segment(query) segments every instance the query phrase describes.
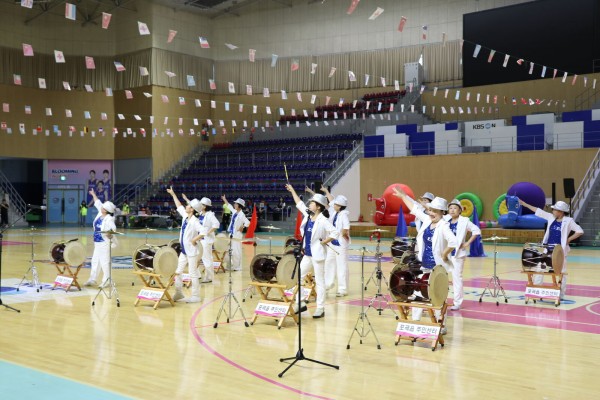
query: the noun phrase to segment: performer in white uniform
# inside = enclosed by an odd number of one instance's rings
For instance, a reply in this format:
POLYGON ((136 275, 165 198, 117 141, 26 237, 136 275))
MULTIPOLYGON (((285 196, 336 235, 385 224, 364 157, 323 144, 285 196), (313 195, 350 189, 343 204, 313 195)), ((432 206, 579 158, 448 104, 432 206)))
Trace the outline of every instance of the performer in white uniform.
POLYGON ((243 237, 243 228, 249 226, 250 222, 244 214, 245 201, 239 197, 234 203, 233 206, 228 202, 225 195, 223 195, 222 200, 232 212, 231 220, 227 229, 228 236, 232 239, 231 246, 232 251, 230 268, 234 271, 242 271, 242 245, 241 241, 243 237))
MULTIPOLYGON (((337 276, 337 297, 343 297, 347 295, 349 283, 348 253, 348 249, 350 242, 350 229, 349 212, 346 208, 348 204, 347 198, 343 195, 339 195, 334 198, 326 187, 322 186, 321 191, 323 191, 329 202, 329 221, 336 229, 338 233, 338 239, 331 241, 331 247, 327 247, 327 254, 325 262, 325 277, 326 289, 333 288, 337 276)), ((315 193, 307 187, 308 191, 312 194, 315 193)))
POLYGON ((454 296, 453 305, 450 309, 455 311, 460 309, 464 298, 463 283, 463 278, 462 276, 465 258, 472 242, 481 234, 481 229, 471 222, 469 218, 461 216, 462 210, 462 206, 459 200, 453 199, 448 205, 449 215, 444 218, 448 221, 450 229, 456 236, 456 246, 450 257, 453 266, 452 273, 453 292, 454 296), (471 237, 465 242, 467 232, 471 232, 471 237))
POLYGON ((196 244, 192 243, 192 239, 198 235, 201 229, 199 220, 194 214, 200 210, 200 203, 197 199, 193 199, 184 207, 171 187, 167 191, 172 197, 178 212, 182 218, 182 224, 179 237, 181 248, 181 252, 179 256, 175 280, 175 293, 172 300, 189 303, 196 303, 201 301, 199 288, 200 284, 199 279, 198 258, 199 250, 196 244), (192 285, 191 297, 185 298, 182 290, 183 286, 183 280, 181 275, 184 271, 187 265, 192 285))
MULTIPOLYGON (((416 202, 411 198, 399 187, 394 187, 394 195, 401 198, 410 210, 413 215, 422 222, 421 227, 417 234, 417 240, 418 250, 417 257, 422 263, 421 271, 429 272, 437 265, 441 265, 449 270, 453 267, 448 257, 456 245, 456 237, 449 228, 449 223, 442 218, 447 210, 447 201, 439 197, 434 198, 428 205, 427 212, 423 212, 419 208, 415 206, 416 202)), ((423 309, 414 307, 411 310, 413 320, 420 320, 423 309)), ((439 310, 434 313, 438 319, 442 316, 439 310)), ((446 332, 444 326, 442 333, 446 332)))
POLYGON ((199 241, 201 241, 203 248, 202 262, 203 262, 205 269, 205 274, 202 283, 209 283, 213 281, 214 275, 213 259, 212 246, 215 240, 215 231, 219 229, 220 224, 212 210, 211 212, 212 205, 211 200, 205 197, 200 200, 200 212, 199 219, 201 226, 200 234, 191 240, 194 245, 199 241))
POLYGON ((112 239, 113 247, 117 246, 117 240, 115 236, 99 233, 102 231, 116 231, 116 227, 113 214, 116 208, 112 202, 108 201, 102 203, 98 198, 93 188, 88 191, 92 197, 93 203, 97 209, 98 213, 93 222, 94 234, 94 251, 92 256, 90 278, 83 286, 95 286, 97 283, 97 279, 100 267, 103 273, 103 281, 100 287, 106 287, 108 282, 110 263, 110 239, 112 239))
MULTIPOLYGON (((560 244, 563 250, 564 256, 562 271, 566 273, 567 263, 567 256, 570 250, 569 244, 571 242, 584 234, 583 229, 571 218, 567 216, 570 210, 569 206, 564 201, 557 201, 555 205, 551 206, 553 213, 549 213, 541 209, 534 207, 519 199, 519 203, 523 206, 535 212, 535 215, 548 221, 547 228, 543 240, 543 244, 553 245, 560 244)), ((562 275, 561 290, 560 298, 563 299, 566 292, 566 275, 562 275)), ((534 275, 533 280, 534 284, 541 285, 543 281, 543 275, 534 275)))
MULTIPOLYGON (((428 192, 426 192, 419 198, 417 203, 415 203, 418 208, 422 211, 425 211, 427 206, 435 197, 432 193, 428 192)), ((421 228, 422 222, 416 218, 415 222, 415 226, 417 231, 421 228)))
POLYGON ((300 229, 303 239, 304 256, 301 262, 300 269, 302 280, 312 270, 314 270, 316 287, 317 299, 316 298, 317 307, 312 318, 322 318, 325 314, 324 310, 326 293, 325 282, 325 271, 326 245, 333 240, 338 238, 338 233, 332 224, 328 221, 326 211, 328 203, 327 199, 322 194, 315 194, 309 201, 308 210, 305 204, 299 197, 291 185, 287 183, 286 188, 292 195, 297 208, 304 216, 300 229))

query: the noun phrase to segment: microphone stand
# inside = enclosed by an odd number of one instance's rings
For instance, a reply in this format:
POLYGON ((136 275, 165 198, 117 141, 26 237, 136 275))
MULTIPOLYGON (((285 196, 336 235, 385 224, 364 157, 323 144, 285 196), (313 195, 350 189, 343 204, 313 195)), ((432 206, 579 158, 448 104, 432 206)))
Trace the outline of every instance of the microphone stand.
POLYGON ((301 295, 302 291, 301 280, 300 262, 302 258, 302 241, 298 246, 294 248, 295 264, 291 277, 293 280, 297 271, 297 288, 298 292, 297 297, 298 323, 298 347, 296 355, 292 357, 282 358, 279 360, 282 362, 293 360, 278 376, 280 378, 293 366, 299 361, 304 360, 319 364, 339 370, 339 366, 308 358, 304 356, 302 345, 302 314, 301 295))
MULTIPOLYGON (((19 222, 25 218, 25 216, 33 209, 28 208, 25 213, 21 216, 4 230, 0 230, 0 283, 2 279, 2 263, 3 243, 3 234, 11 228, 13 227, 19 222)), ((5 304, 3 304, 1 296, 2 291, 0 287, 0 306, 2 306, 13 311, 20 313, 20 310, 5 304)))

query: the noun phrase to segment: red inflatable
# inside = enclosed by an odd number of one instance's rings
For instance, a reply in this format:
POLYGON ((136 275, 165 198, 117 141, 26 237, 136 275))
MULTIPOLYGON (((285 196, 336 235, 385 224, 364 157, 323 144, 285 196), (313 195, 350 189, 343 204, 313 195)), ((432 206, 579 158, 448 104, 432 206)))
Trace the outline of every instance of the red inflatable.
POLYGON ((414 199, 414 195, 412 189, 406 185, 402 184, 392 184, 386 188, 381 198, 375 198, 376 210, 374 218, 374 223, 378 225, 397 225, 398 221, 398 215, 401 205, 402 207, 406 223, 408 225, 415 220, 414 215, 410 214, 408 208, 400 198, 393 195, 393 187, 400 186, 410 197, 414 199))

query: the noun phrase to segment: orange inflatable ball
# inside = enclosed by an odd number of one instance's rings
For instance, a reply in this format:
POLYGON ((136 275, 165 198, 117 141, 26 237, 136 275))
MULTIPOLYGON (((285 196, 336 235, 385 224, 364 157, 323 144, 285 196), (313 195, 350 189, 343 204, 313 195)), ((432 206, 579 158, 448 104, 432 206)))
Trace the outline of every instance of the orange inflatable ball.
POLYGON ((395 196, 393 188, 398 186, 404 190, 407 194, 409 196, 414 199, 414 194, 411 188, 404 184, 398 183, 390 185, 386 188, 381 198, 375 198, 376 206, 376 212, 374 218, 374 222, 378 225, 396 225, 398 220, 398 215, 401 205, 405 217, 406 223, 409 224, 414 221, 414 217, 409 211, 406 205, 400 198, 395 196))

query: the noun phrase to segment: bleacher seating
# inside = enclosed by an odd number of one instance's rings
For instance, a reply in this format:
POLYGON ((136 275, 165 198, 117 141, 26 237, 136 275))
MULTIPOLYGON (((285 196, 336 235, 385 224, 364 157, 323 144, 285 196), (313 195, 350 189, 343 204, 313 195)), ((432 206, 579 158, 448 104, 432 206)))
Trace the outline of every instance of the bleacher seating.
POLYGON ((214 145, 210 150, 194 161, 176 177, 172 177, 169 181, 160 182, 160 190, 148 199, 148 205, 153 212, 164 213, 172 203, 172 199, 166 192, 166 188, 172 185, 176 193, 185 193, 189 198, 205 196, 211 198, 214 210, 219 212, 222 205, 220 197, 225 193, 231 201, 238 197, 242 197, 250 204, 258 203, 263 199, 271 213, 281 196, 288 205, 293 205, 291 197, 284 187, 286 180, 283 164, 285 162, 291 183, 300 193, 305 186, 317 181, 323 181, 324 177, 362 140, 362 134, 339 134, 316 137, 283 139, 260 141, 238 142, 214 145))

